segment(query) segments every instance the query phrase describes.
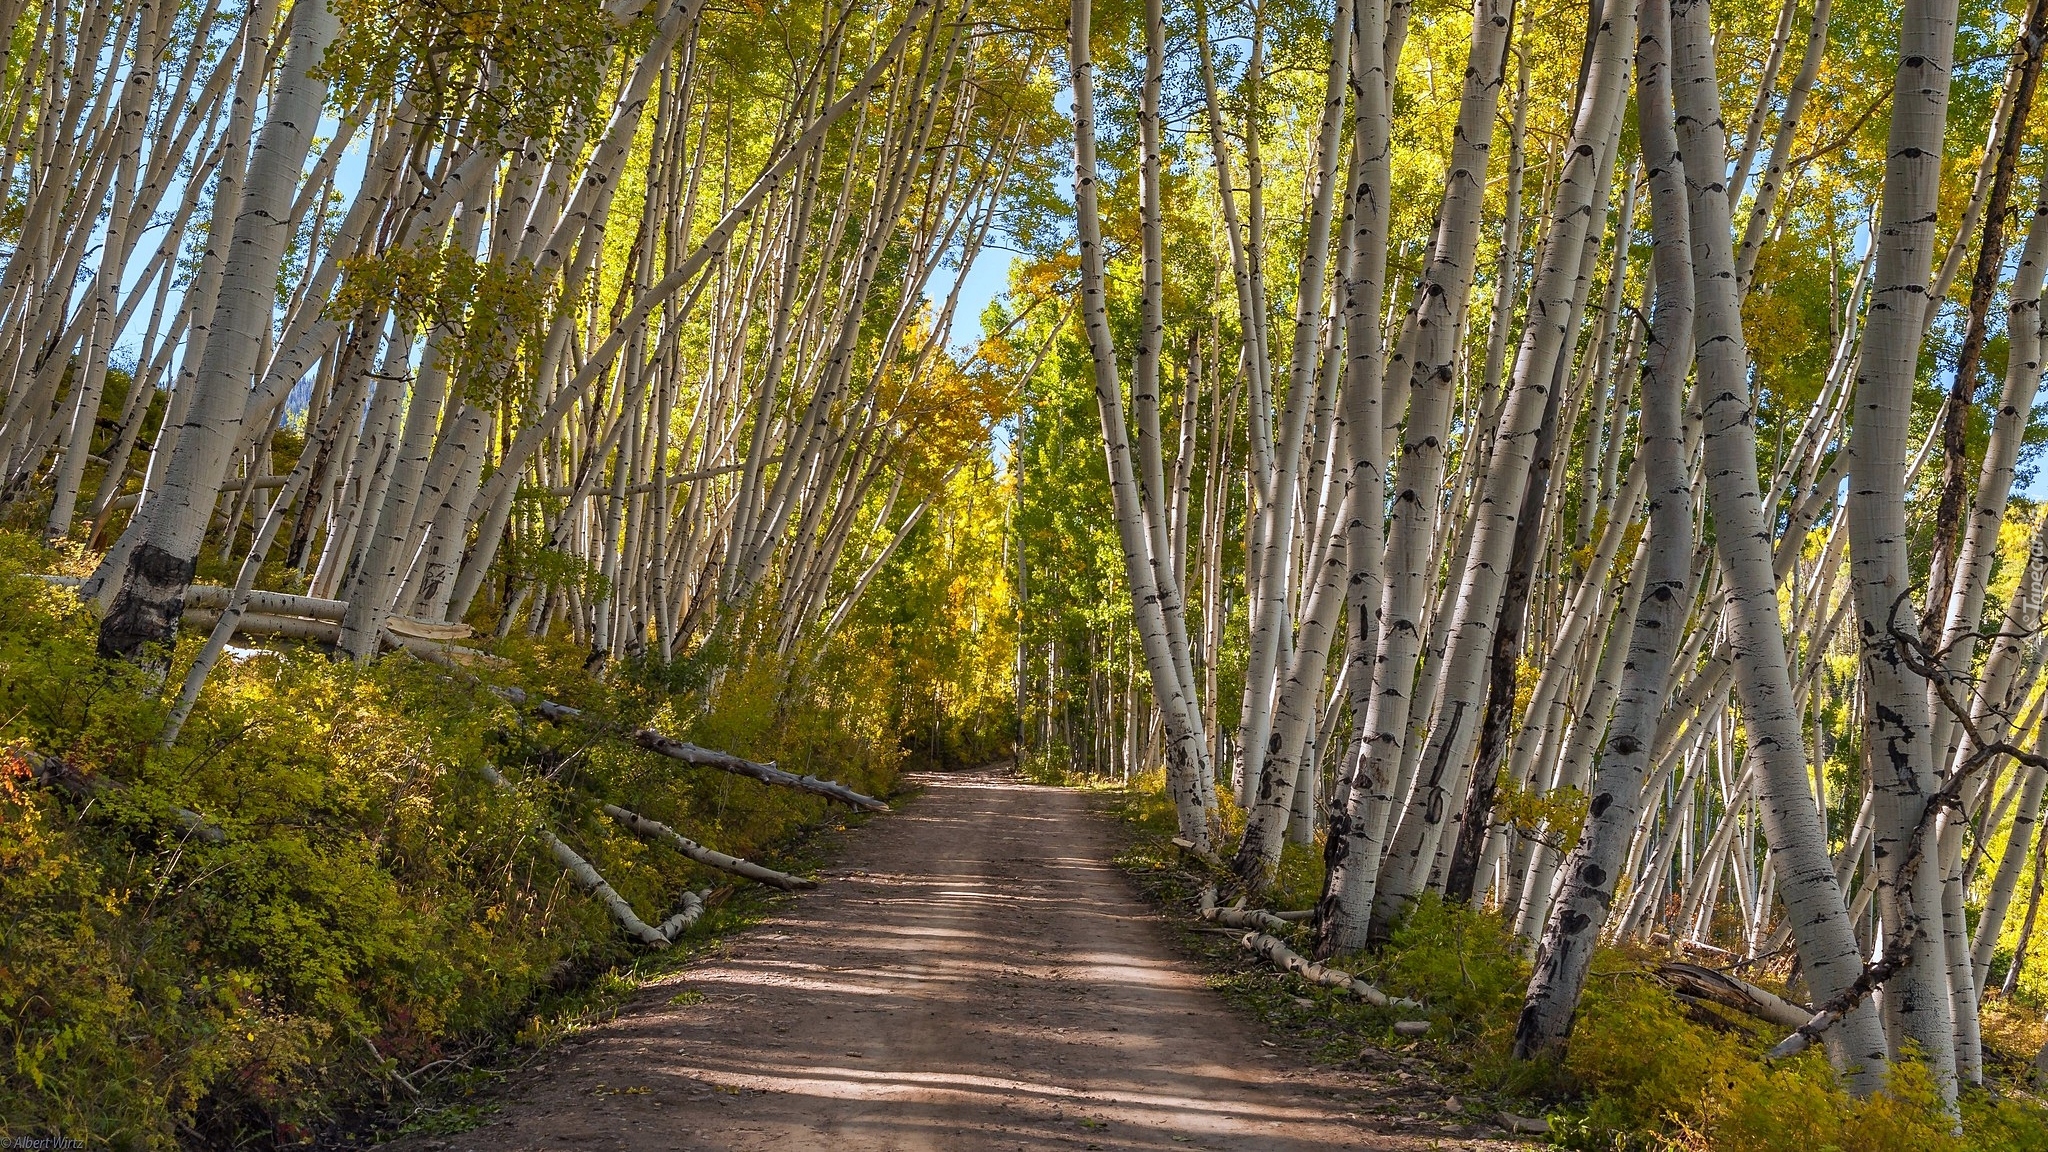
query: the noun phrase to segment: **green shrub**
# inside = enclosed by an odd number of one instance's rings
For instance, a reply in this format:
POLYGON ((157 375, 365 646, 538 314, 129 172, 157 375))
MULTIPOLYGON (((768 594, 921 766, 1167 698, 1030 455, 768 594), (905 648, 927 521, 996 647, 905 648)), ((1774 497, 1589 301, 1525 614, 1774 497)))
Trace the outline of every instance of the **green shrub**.
POLYGON ((1521 959, 1511 932, 1497 915, 1444 901, 1433 893, 1421 899, 1394 933, 1373 969, 1387 991, 1422 1001, 1463 1034, 1491 1039, 1503 1017, 1511 1023, 1527 984, 1528 965, 1521 959))
MULTIPOLYGON (((589 859, 641 913, 665 917, 683 892, 727 879, 628 832, 597 812, 598 800, 616 801, 732 854, 765 858, 829 814, 826 800, 659 757, 585 726, 550 726, 438 668, 398 655, 362 668, 293 646, 221 664, 173 750, 154 747, 164 714, 158 683, 95 655, 96 619, 72 594, 31 576, 67 563, 24 537, 0 533, 0 924, 0 1138, 64 1135, 115 1148, 292 1143, 333 1129, 337 1116, 396 1105, 394 1072, 420 1082, 518 1036, 540 1043, 574 1026, 560 999, 632 981, 614 972, 647 956, 555 863, 534 833, 544 825, 589 859), (89 802, 33 782, 28 766, 51 754, 100 786, 89 802), (196 811, 225 834, 216 844, 194 834, 178 810, 196 811), (515 790, 496 790, 475 769, 486 762, 504 771, 515 790)), ((509 663, 490 678, 589 709, 605 724, 657 726, 679 737, 887 795, 904 754, 897 722, 904 695, 925 694, 883 638, 856 622, 830 649, 793 658, 735 658, 724 644, 672 665, 630 664, 602 683, 582 671, 583 651, 521 637, 500 646, 509 663)), ((173 690, 202 637, 187 634, 174 654, 173 690)), ((725 919, 715 896, 703 933, 725 919)))
MULTIPOLYGON (((1784 1062, 1766 1063, 1761 1056, 1783 1033, 1743 1015, 1683 1002, 1654 977, 1661 953, 1626 946, 1598 950, 1564 1058, 1556 1064, 1513 1060, 1511 1043, 1531 972, 1522 945, 1497 913, 1427 896, 1418 902, 1382 948, 1337 959, 1388 992, 1421 1000, 1437 1025, 1414 1049, 1433 1060, 1436 1076, 1460 1084, 1459 1092, 1494 1096, 1514 1110, 1549 1115, 1552 1146, 1595 1152, 2022 1152, 2048 1148, 2048 1107, 2010 1084, 2002 1097, 1968 1089, 1961 1100, 1962 1131, 1958 1135, 1923 1062, 1903 1061, 1893 1069, 1885 1091, 1865 1100, 1850 1096, 1818 1049, 1784 1062)), ((1396 1042, 1386 1028, 1392 1016, 1286 980, 1231 951, 1233 970, 1216 981, 1238 1004, 1295 1033, 1324 1059, 1347 1062, 1396 1042)), ((1173 812, 1157 773, 1120 790, 1113 811, 1138 834, 1121 862, 1154 877, 1173 877, 1186 860, 1163 845, 1173 833, 1173 812)), ((2038 1047, 2039 1019, 1993 1001, 1986 1018, 2008 1047, 2038 1047)), ((1295 898, 1277 885, 1267 896, 1274 906, 1295 906, 1295 898)), ((1147 885, 1184 895, 1185 886, 1150 878, 1147 885)))

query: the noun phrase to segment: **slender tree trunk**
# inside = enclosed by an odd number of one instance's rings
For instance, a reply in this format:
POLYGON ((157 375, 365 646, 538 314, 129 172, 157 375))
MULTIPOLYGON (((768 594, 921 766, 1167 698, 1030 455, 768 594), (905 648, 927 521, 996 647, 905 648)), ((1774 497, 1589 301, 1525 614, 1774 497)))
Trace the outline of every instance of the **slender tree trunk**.
POLYGON ((1547 922, 1514 1041, 1518 1058, 1555 1055, 1569 1036, 1592 956, 1617 891, 1623 857, 1642 815, 1643 788, 1680 632, 1691 601, 1692 486, 1683 425, 1685 383, 1692 355, 1693 274, 1685 171, 1672 118, 1669 0, 1642 0, 1638 6, 1637 117, 1650 190, 1657 290, 1641 387, 1640 444, 1650 493, 1642 599, 1628 641, 1625 683, 1594 774, 1586 827, 1564 868, 1564 888, 1547 922))
MULTIPOLYGON (((1512 9, 1500 0, 1477 0, 1451 163, 1429 261, 1388 372, 1394 378, 1409 374, 1412 406, 1399 441, 1393 500, 1381 574, 1381 604, 1352 610, 1376 610, 1376 650, 1357 653, 1372 664, 1352 668, 1353 722, 1363 742, 1331 815, 1326 848, 1325 890, 1318 923, 1321 954, 1362 944, 1366 910, 1371 907, 1384 835, 1408 732, 1416 666, 1422 650, 1424 609, 1434 574, 1430 561, 1455 391, 1456 340, 1474 276, 1493 128, 1504 72, 1512 9)), ((1397 408, 1383 403, 1377 416, 1390 433, 1403 425, 1397 408)), ((1503 249, 1502 276, 1514 262, 1512 237, 1503 249)), ((1354 238, 1354 261, 1363 258, 1365 246, 1354 238)), ((1353 481, 1370 492, 1377 478, 1353 481)))
POLYGON ((1587 236, 1601 213, 1597 190, 1606 184, 1602 171, 1618 133, 1629 46, 1634 43, 1632 9, 1606 11, 1596 30, 1591 67, 1558 193, 1509 394, 1496 433, 1471 545, 1460 579, 1431 732, 1419 762, 1428 779, 1418 779, 1406 798, 1402 820, 1385 858, 1375 894, 1370 932, 1382 937, 1428 885, 1441 835, 1453 809, 1461 806, 1470 766, 1468 759, 1483 702, 1487 658, 1507 576, 1515 534, 1567 338, 1587 236))
POLYGON ((302 0, 293 7, 291 42, 235 215, 234 230, 203 359, 191 386, 196 396, 185 416, 177 450, 167 466, 159 513, 132 523, 130 533, 141 532, 106 582, 117 590, 100 627, 99 649, 104 656, 143 660, 146 648, 172 639, 231 452, 239 438, 244 404, 260 351, 260 334, 269 328, 278 276, 288 236, 283 226, 326 94, 326 81, 314 73, 338 31, 338 21, 323 0, 302 0))
POLYGON ((1188 719, 1200 714, 1182 695, 1182 678, 1175 666, 1149 553, 1149 539, 1130 454, 1122 394, 1104 294, 1094 134, 1093 67, 1089 49, 1091 1, 1073 0, 1070 29, 1070 59, 1075 91, 1076 155, 1075 197, 1081 252, 1082 315, 1091 351, 1116 517, 1137 626, 1156 701, 1167 721, 1167 769, 1181 835, 1203 851, 1208 851, 1210 818, 1205 804, 1206 738, 1188 719))
MULTIPOLYGON (((1802 969, 1818 1001, 1833 999, 1861 975, 1862 959, 1809 786, 1800 716, 1792 697, 1766 514, 1761 504, 1747 356, 1734 277, 1730 208, 1723 179, 1726 150, 1705 0, 1675 0, 1673 11, 1674 94, 1679 142, 1689 185, 1695 288, 1695 339, 1699 401, 1704 421, 1704 465, 1726 595, 1727 619, 1750 756, 1758 765, 1759 798, 1780 893, 1792 921, 1802 969)), ((1838 1057, 1855 1089, 1865 1093, 1882 1085, 1888 1051, 1873 1012, 1864 1004, 1841 1023, 1838 1057)))
MULTIPOLYGON (((1910 882, 1901 884, 1907 845, 1928 815, 1929 800, 1939 788, 1925 683, 1906 668, 1904 645, 1917 621, 1912 599, 1903 485, 1910 414, 1926 311, 1955 33, 1954 0, 1907 0, 1902 14, 1899 67, 1894 90, 1872 298, 1855 392, 1855 417, 1849 442, 1851 483, 1846 509, 1868 705, 1862 729, 1877 794, 1875 851, 1880 864, 1879 900, 1892 938, 1909 940, 1910 953, 1884 987, 1884 1009, 1894 1042, 1917 1041, 1946 1102, 1956 1094, 1955 1031, 1943 958, 1941 869, 1931 866, 1911 867, 1910 882)), ((1816 993, 1824 1000, 1835 993, 1816 977, 1816 993)))

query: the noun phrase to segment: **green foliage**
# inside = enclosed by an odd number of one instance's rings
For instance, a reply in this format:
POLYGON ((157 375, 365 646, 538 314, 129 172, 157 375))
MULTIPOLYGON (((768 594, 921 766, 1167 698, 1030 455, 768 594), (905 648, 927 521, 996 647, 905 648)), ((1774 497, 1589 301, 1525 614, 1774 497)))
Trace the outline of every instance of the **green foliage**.
POLYGON ((1568 785, 1546 791, 1518 783, 1504 767, 1500 774, 1493 811, 1500 821, 1513 827, 1524 837, 1545 839, 1559 855, 1568 854, 1575 847, 1583 830, 1589 799, 1581 789, 1568 785))
POLYGON ((545 141, 594 108, 602 86, 608 51, 625 36, 599 0, 493 0, 489 3, 449 3, 444 0, 330 0, 343 30, 321 65, 330 82, 330 97, 335 106, 347 108, 366 98, 402 93, 412 98, 429 118, 452 118, 466 111, 477 118, 483 140, 528 135, 545 141))
MULTIPOLYGON (((1390 1032, 1391 1014, 1276 972, 1213 937, 1187 937, 1187 947, 1206 951, 1228 969, 1213 981, 1235 1004, 1304 1041, 1322 1062, 1374 1064, 1376 1049, 1400 1046, 1428 1056, 1439 1076, 1461 1080, 1465 1099, 1492 1097, 1513 1111, 1549 1115, 1551 1146, 1590 1152, 2010 1152, 2048 1147, 2048 1108, 2014 1082, 1997 1097, 1972 1089, 1961 1099, 1962 1132, 1957 1134, 1923 1063, 1903 1060, 1893 1071, 1887 1090, 1866 1100, 1850 1096, 1818 1049, 1784 1062, 1766 1063, 1761 1055, 1782 1033, 1747 1016, 1682 1001, 1654 978, 1660 954, 1628 947, 1598 951, 1565 1057, 1558 1064, 1514 1061, 1511 1043, 1531 970, 1518 941, 1496 913, 1425 896, 1382 948, 1336 960, 1385 991, 1423 1001, 1436 1026, 1420 1041, 1401 1041, 1390 1032)), ((1177 913, 1189 907, 1203 881, 1170 841, 1176 828, 1161 774, 1154 771, 1112 791, 1110 809, 1132 836, 1117 862, 1177 913)), ((2038 1020, 2022 1025, 2012 1011, 1992 1011, 1993 1048, 2003 1029, 2017 1042, 2038 1044, 2038 1020)))
MULTIPOLYGON (((869 588, 851 607, 840 640, 843 652, 867 654, 869 676, 889 671, 893 713, 907 753, 923 766, 940 768, 981 765, 1012 755, 1017 735, 1014 662, 1017 642, 1015 586, 1006 569, 1012 492, 984 461, 944 477, 928 509, 869 588)), ((882 523, 864 547, 874 550, 886 547, 895 530, 882 523)), ((845 596, 860 574, 857 568, 838 580, 837 595, 845 596)))
MULTIPOLYGON (((429 1091, 428 1129, 473 1123, 473 1106, 434 1097, 434 1080, 514 1039, 550 1043, 637 985, 646 952, 621 934, 603 907, 566 879, 532 832, 545 825, 591 860, 635 907, 664 915, 682 892, 726 879, 597 815, 597 800, 613 800, 735 854, 775 861, 778 846, 829 817, 826 801, 652 755, 584 729, 541 725, 487 692, 402 656, 361 668, 306 649, 263 653, 218 668, 175 749, 153 746, 163 715, 156 682, 95 656, 96 619, 71 593, 24 574, 64 565, 23 536, 0 535, 0 919, 0 1137, 68 1135, 101 1147, 164 1148, 183 1142, 292 1141, 334 1129, 339 1115, 421 1106, 396 1089, 398 1075, 429 1091), (55 755, 94 788, 88 801, 32 782, 28 766, 55 755), (196 811, 225 834, 217 844, 193 834, 178 810, 196 811), (493 763, 516 785, 507 795, 474 770, 493 763)), ((581 651, 531 641, 505 645, 504 680, 582 706, 613 723, 658 725, 680 737, 887 794, 901 758, 890 681, 869 678, 867 653, 826 652, 803 679, 773 659, 678 673, 640 666, 604 685, 581 671, 581 651)), ((752 906, 727 887, 694 932, 714 933, 752 906)), ((169 684, 198 644, 187 636, 169 684)))
POLYGON ((1689 1014, 1664 988, 1609 956, 1585 999, 1563 1068, 1584 1104, 1556 1126, 1557 1144, 1579 1149, 1694 1149, 1739 1152, 1803 1149, 1866 1152, 1957 1152, 2037 1146, 2013 1141, 2041 1133, 2042 1109, 1973 1095, 1966 1103, 1964 1135, 1956 1135, 1924 1062, 1906 1059, 1895 1066, 1885 1091, 1862 1101, 1847 1094, 1819 1051, 1773 1066, 1758 1060, 1759 1049, 1778 1037, 1751 1021, 1698 1009, 1689 1014))
MULTIPOLYGON (((572 589, 588 599, 600 599, 609 593, 610 585, 597 562, 573 552, 554 547, 548 537, 535 533, 515 533, 507 545, 502 547, 497 562, 503 571, 533 584, 536 591, 558 592, 572 589)), ((517 494, 520 502, 551 518, 558 516, 567 499, 528 489, 517 494)))
POLYGON ((1385 948, 1382 969, 1388 991, 1423 1001, 1445 1016, 1458 1031, 1488 1036, 1504 1015, 1511 1020, 1527 982, 1528 966, 1520 957, 1513 937, 1499 917, 1448 903, 1431 894, 1419 902, 1385 948))
POLYGON ((521 341, 542 327, 549 301, 546 284, 525 265, 478 259, 453 247, 424 249, 407 247, 376 254, 341 258, 344 281, 327 308, 336 317, 392 311, 418 333, 439 327, 435 345, 439 368, 449 376, 453 392, 472 404, 489 408, 524 395, 518 377, 505 374, 521 341))

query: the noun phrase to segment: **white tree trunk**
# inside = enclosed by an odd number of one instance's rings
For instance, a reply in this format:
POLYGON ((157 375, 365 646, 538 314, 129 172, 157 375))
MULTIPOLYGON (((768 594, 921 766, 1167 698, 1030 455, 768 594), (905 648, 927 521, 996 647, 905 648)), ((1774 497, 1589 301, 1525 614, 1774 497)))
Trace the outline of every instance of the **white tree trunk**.
MULTIPOLYGON (((1863 674, 1868 702, 1862 730, 1877 795, 1875 848, 1880 864, 1879 896, 1888 932, 1912 942, 1903 967, 1884 985, 1884 1010, 1895 1044, 1917 1041, 1947 1102, 1956 1094, 1955 1033, 1944 961, 1941 868, 1915 867, 1910 885, 1897 884, 1907 845, 1941 784, 1935 760, 1925 682, 1906 668, 1899 630, 1914 630, 1919 615, 1912 600, 1903 482, 1914 388, 1927 308, 1955 32, 1954 0, 1906 0, 1901 23, 1900 62, 1893 97, 1873 290, 1855 393, 1855 414, 1849 442, 1851 482, 1846 513, 1851 534, 1852 582, 1859 617, 1863 674)), ((1816 979, 1816 999, 1830 999, 1835 993, 1816 979)))
POLYGON ((1669 0, 1641 0, 1638 6, 1637 116, 1651 203, 1656 292, 1640 389, 1639 450, 1650 495, 1641 603, 1628 639, 1627 677, 1594 774, 1586 826, 1565 870, 1564 887, 1548 918, 1514 1042, 1518 1058, 1555 1054, 1569 1035, 1590 964, 1624 871, 1620 865, 1643 813, 1644 781, 1651 764, 1677 646, 1691 602, 1692 484, 1684 426, 1685 384, 1693 353, 1694 292, 1686 176, 1672 119, 1669 0))
POLYGON ((315 72, 340 26, 324 0, 298 0, 293 9, 291 41, 234 219, 234 231, 202 361, 190 386, 196 395, 185 415, 177 449, 166 470, 160 511, 131 525, 130 532, 142 531, 107 582, 117 589, 100 629, 101 654, 138 660, 148 646, 171 640, 231 452, 239 439, 244 405, 275 303, 276 284, 289 236, 284 225, 326 93, 326 81, 315 72))
MULTIPOLYGON (((1727 590, 1727 617, 1750 757, 1757 764, 1758 797, 1781 897, 1793 924, 1803 972, 1821 1002, 1847 989, 1862 971, 1862 959, 1809 784, 1799 712, 1793 696, 1772 562, 1770 527, 1761 502, 1746 350, 1735 283, 1731 216, 1723 177, 1726 149, 1705 0, 1680 0, 1673 4, 1674 84, 1681 147, 1689 182, 1696 301, 1695 342, 1709 500, 1716 523, 1715 541, 1727 590)), ((1838 1033, 1843 1049, 1835 1053, 1858 1092, 1881 1087, 1888 1051, 1868 1005, 1851 1012, 1838 1033)))

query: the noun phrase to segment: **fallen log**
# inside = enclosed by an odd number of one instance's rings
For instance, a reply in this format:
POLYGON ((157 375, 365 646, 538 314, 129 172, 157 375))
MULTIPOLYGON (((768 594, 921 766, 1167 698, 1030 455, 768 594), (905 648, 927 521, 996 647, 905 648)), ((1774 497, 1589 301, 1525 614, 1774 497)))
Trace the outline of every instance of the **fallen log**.
MULTIPOLYGON (((332 646, 339 643, 340 623, 335 620, 258 610, 256 597, 277 595, 258 593, 252 596, 251 607, 236 623, 235 634, 239 636, 266 636, 300 640, 332 646)), ((382 638, 385 648, 405 650, 430 662, 446 665, 486 664, 497 667, 506 663, 502 658, 452 643, 445 639, 416 634, 417 629, 402 632, 390 625, 401 618, 394 617, 388 622, 382 638)), ((184 619, 196 627, 210 628, 219 620, 221 609, 213 607, 192 607, 185 614, 184 619)), ((451 632, 455 629, 466 630, 466 626, 441 626, 451 632)))
MULTIPOLYGON (((269 636, 332 645, 338 642, 340 629, 339 622, 292 615, 284 615, 253 610, 244 613, 235 626, 235 634, 241 636, 269 636)), ((211 628, 219 620, 220 610, 216 608, 189 608, 183 619, 195 627, 211 628)))
MULTIPOLYGON (((252 589, 248 595, 246 612, 283 616, 294 616, 338 623, 345 614, 348 606, 346 601, 252 589)), ((223 610, 230 601, 233 589, 228 587, 205 585, 192 585, 186 593, 185 604, 188 609, 223 610)))
POLYGON ((1274 932, 1290 931, 1296 924, 1261 908, 1245 910, 1217 908, 1205 914, 1204 918, 1232 928, 1251 928, 1274 932))
MULTIPOLYGON (((39 784, 62 791, 80 800, 89 801, 102 793, 121 793, 129 790, 129 784, 98 774, 88 775, 80 772, 58 757, 30 755, 25 757, 32 779, 39 784)), ((220 827, 189 809, 172 804, 171 813, 176 822, 190 834, 207 843, 218 844, 225 842, 226 834, 220 827)))
POLYGON ((1203 890, 1199 915, 1201 919, 1215 922, 1227 927, 1263 929, 1274 932, 1287 932, 1296 925, 1283 916, 1263 909, 1223 908, 1216 904, 1216 888, 1211 884, 1203 890))
POLYGON ((1796 1029, 1808 1023, 1815 1011, 1793 1003, 1768 991, 1721 971, 1685 962, 1673 961, 1659 965, 1655 974, 1660 981, 1680 993, 1721 1005, 1780 1026, 1796 1029))
MULTIPOLYGON (((838 782, 787 772, 770 763, 760 763, 674 739, 652 728, 638 728, 622 734, 642 748, 688 763, 709 767, 754 779, 767 784, 794 788, 825 796, 862 809, 879 812, 892 811, 887 803, 857 792, 838 782)), ((580 709, 533 697, 519 688, 492 686, 492 691, 513 703, 533 708, 547 719, 558 722, 577 721, 596 723, 580 709)))
POLYGON ((1313 984, 1346 990, 1377 1007, 1385 1008, 1422 1009, 1422 1005, 1414 1000, 1389 996, 1369 983, 1353 975, 1310 960, 1293 951, 1285 942, 1270 934, 1254 931, 1245 934, 1240 941, 1243 946, 1280 969, 1297 975, 1313 984))
POLYGON ((789 773, 771 764, 759 763, 673 739, 651 728, 642 728, 632 732, 632 739, 643 748, 685 762, 714 768, 771 784, 804 790, 871 811, 886 812, 891 810, 887 803, 854 791, 842 784, 810 776, 789 773))
MULTIPOLYGON (((546 828, 539 828, 537 833, 559 865, 588 890, 598 897, 627 932, 653 948, 666 948, 703 913, 703 897, 697 893, 685 893, 682 910, 658 926, 648 924, 639 917, 629 902, 613 889, 598 870, 546 828)), ((478 765, 479 772, 496 787, 509 792, 514 788, 505 777, 489 765, 478 765)))
MULTIPOLYGON (((348 610, 348 601, 253 589, 247 596, 243 622, 237 626, 238 633, 278 635, 333 643, 338 634, 338 626, 348 610)), ((409 641, 445 642, 469 638, 473 632, 468 624, 424 620, 395 614, 386 617, 387 646, 415 648, 409 641)), ((212 624, 230 603, 234 590, 228 587, 196 584, 189 587, 184 600, 187 618, 196 624, 212 624)), ((42 576, 43 581, 59 587, 77 587, 81 582, 76 577, 42 576)), ((458 659, 483 655, 467 649, 458 649, 458 659)))
POLYGON ((416 618, 394 615, 386 617, 385 627, 388 632, 401 637, 433 641, 451 641, 469 638, 473 631, 468 624, 420 620, 416 618))
POLYGON ((680 835, 667 825, 606 802, 601 806, 604 813, 638 834, 665 842, 687 857, 702 864, 788 891, 816 889, 817 882, 764 867, 705 847, 680 835))
POLYGON ((671 943, 698 920, 706 909, 705 899, 711 889, 699 891, 685 891, 682 897, 683 908, 655 928, 671 943))
POLYGON ((510 661, 494 654, 456 644, 449 641, 399 633, 388 621, 382 635, 382 641, 388 648, 400 648, 425 661, 446 667, 465 667, 479 665, 497 668, 509 667, 510 661))
POLYGON ((639 918, 629 903, 613 889, 596 869, 549 831, 541 828, 539 835, 559 864, 581 884, 599 898, 627 931, 651 947, 666 948, 671 942, 671 937, 660 928, 647 924, 639 918))
MULTIPOLYGON (((347 611, 347 601, 252 589, 248 594, 245 611, 249 613, 285 617, 301 617, 311 620, 338 623, 347 611)), ((216 615, 230 603, 234 589, 226 586, 193 584, 186 591, 184 606, 187 610, 207 610, 216 615)), ((75 589, 84 583, 79 577, 45 574, 36 577, 51 586, 75 589)))

